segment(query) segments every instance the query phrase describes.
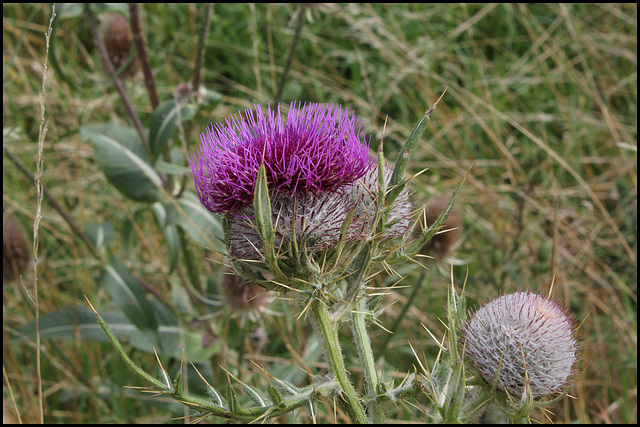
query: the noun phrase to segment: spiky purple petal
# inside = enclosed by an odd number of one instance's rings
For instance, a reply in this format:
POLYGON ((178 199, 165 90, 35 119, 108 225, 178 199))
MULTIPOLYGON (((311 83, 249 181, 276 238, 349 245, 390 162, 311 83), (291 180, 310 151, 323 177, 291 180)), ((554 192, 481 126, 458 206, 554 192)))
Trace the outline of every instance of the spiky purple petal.
POLYGON ((369 142, 361 132, 359 120, 339 105, 293 102, 290 107, 286 122, 280 112, 280 104, 275 111, 269 106, 265 115, 260 106, 255 105, 255 111, 247 108, 244 115, 235 115, 227 119, 224 124, 211 124, 201 136, 200 150, 188 160, 194 176, 196 190, 203 205, 215 213, 235 212, 252 204, 257 171, 264 161, 270 193, 274 196, 307 193, 332 192, 351 184, 366 173, 371 164, 368 148, 369 142))

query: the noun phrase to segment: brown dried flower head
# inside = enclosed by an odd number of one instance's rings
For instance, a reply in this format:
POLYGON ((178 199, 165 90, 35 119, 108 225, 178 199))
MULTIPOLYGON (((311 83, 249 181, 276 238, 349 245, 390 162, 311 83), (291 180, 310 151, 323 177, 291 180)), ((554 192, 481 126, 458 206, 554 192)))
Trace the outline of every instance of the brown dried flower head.
MULTIPOLYGON (((454 245, 460 239, 462 224, 462 216, 458 206, 454 205, 442 229, 429 241, 424 245, 420 252, 423 255, 431 256, 437 261, 442 261, 449 255, 454 245)), ((431 226, 445 209, 449 202, 449 198, 444 196, 439 196, 425 206, 424 216, 421 217, 421 226, 414 229, 414 239, 419 236, 423 228, 431 226), (424 222, 426 218, 426 225, 424 222)))
POLYGON ((264 288, 254 283, 249 282, 234 273, 230 270, 223 274, 222 286, 225 296, 226 304, 230 311, 235 311, 241 313, 246 313, 256 311, 268 302, 269 296, 269 292, 264 288))
MULTIPOLYGON (((110 13, 104 20, 102 35, 104 44, 111 62, 116 70, 124 64, 128 58, 133 44, 133 35, 129 24, 124 16, 118 13, 110 13)), ((119 76, 123 79, 132 78, 140 68, 137 56, 132 59, 129 65, 119 76)))
POLYGON ((3 218, 3 281, 13 281, 25 273, 31 260, 31 256, 24 233, 19 225, 9 218, 3 218))

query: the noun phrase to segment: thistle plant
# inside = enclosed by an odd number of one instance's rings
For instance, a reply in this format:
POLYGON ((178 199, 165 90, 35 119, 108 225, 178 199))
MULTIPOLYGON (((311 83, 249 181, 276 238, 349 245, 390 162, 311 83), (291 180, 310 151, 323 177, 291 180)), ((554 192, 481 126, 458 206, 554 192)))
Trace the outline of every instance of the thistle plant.
POLYGON ((322 396, 333 398, 355 423, 379 423, 385 421, 385 406, 424 394, 432 403, 426 417, 435 422, 471 422, 493 405, 513 417, 528 416, 533 408, 546 406, 562 397, 575 361, 575 330, 560 307, 534 294, 516 293, 489 304, 467 319, 465 297, 450 289, 448 311, 448 346, 431 368, 418 360, 422 371, 411 373, 398 385, 377 369, 368 326, 380 315, 375 296, 381 292, 371 281, 380 269, 410 260, 421 251, 441 261, 450 251, 451 243, 459 237, 459 212, 453 207, 460 186, 446 203, 436 199, 433 209, 414 213, 405 171, 413 151, 425 129, 435 105, 428 110, 412 132, 393 166, 384 158, 382 141, 375 156, 371 154, 371 143, 355 114, 339 105, 292 102, 285 117, 281 112, 281 105, 263 107, 257 105, 227 119, 223 124, 212 124, 201 135, 200 149, 188 159, 198 197, 205 209, 222 216, 226 255, 235 275, 224 284, 227 297, 240 295, 243 303, 261 303, 268 290, 280 294, 298 303, 300 321, 310 321, 319 337, 330 372, 302 388, 266 373, 269 383, 266 392, 237 380, 255 405, 242 406, 230 381, 224 394, 206 381, 209 399, 188 395, 183 388, 181 369, 174 381, 160 364, 160 379, 152 377, 133 363, 99 314, 99 323, 129 368, 154 391, 170 396, 204 416, 212 415, 240 421, 253 421, 277 417, 304 406, 315 422, 317 400, 322 396), (349 325, 364 375, 364 390, 356 389, 346 364, 340 338, 343 326, 349 325))
MULTIPOLYGON (((384 205, 384 195, 394 173, 381 156, 374 160, 369 153, 369 141, 361 130, 359 120, 339 105, 291 103, 286 122, 280 112, 280 106, 273 110, 269 107, 266 114, 258 106, 226 121, 225 125, 212 125, 201 137, 200 151, 189 160, 201 203, 213 212, 224 214, 226 243, 233 268, 239 275, 268 289, 293 296, 300 304, 304 313, 309 312, 324 342, 327 360, 343 391, 349 413, 355 421, 363 422, 368 420, 359 398, 348 377, 338 339, 339 324, 355 313, 355 317, 366 315, 367 279, 374 260, 382 261, 398 248, 384 244, 407 233, 410 227, 411 206, 406 188, 396 194, 394 204, 384 205)), ((361 324, 361 329, 353 328, 361 359, 368 368, 368 385, 372 398, 378 385, 368 337, 362 319, 351 319, 353 325, 361 324)))

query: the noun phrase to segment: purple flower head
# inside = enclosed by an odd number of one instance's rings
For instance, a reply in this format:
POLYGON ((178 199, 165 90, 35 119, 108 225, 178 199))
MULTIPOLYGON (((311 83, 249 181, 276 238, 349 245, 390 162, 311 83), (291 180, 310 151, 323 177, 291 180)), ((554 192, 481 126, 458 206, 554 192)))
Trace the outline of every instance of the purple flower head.
POLYGON ((361 131, 360 121, 340 105, 292 102, 285 122, 280 112, 280 105, 273 111, 269 105, 266 116, 257 104, 255 110, 247 109, 244 115, 235 115, 221 123, 213 124, 202 134, 199 152, 188 159, 194 177, 196 190, 203 205, 215 213, 235 212, 252 204, 257 171, 264 161, 269 189, 273 196, 307 193, 333 192, 351 184, 365 174, 372 163, 368 150, 369 142, 361 131))
POLYGON ((462 326, 460 339, 465 348, 465 356, 477 369, 488 384, 508 392, 513 395, 520 396, 525 392, 525 385, 528 379, 530 392, 535 398, 558 393, 567 383, 568 377, 574 372, 572 367, 576 360, 576 350, 575 327, 561 306, 548 298, 529 292, 517 292, 497 298, 482 307, 462 326))

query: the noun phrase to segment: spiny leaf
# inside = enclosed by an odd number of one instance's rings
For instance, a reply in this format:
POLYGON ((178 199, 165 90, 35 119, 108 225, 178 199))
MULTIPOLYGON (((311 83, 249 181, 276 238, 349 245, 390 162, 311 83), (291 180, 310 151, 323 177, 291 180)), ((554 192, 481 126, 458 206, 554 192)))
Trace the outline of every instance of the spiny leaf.
POLYGON ((255 403, 260 407, 265 407, 271 405, 273 402, 260 390, 256 388, 243 383, 241 383, 243 390, 248 397, 255 403))

